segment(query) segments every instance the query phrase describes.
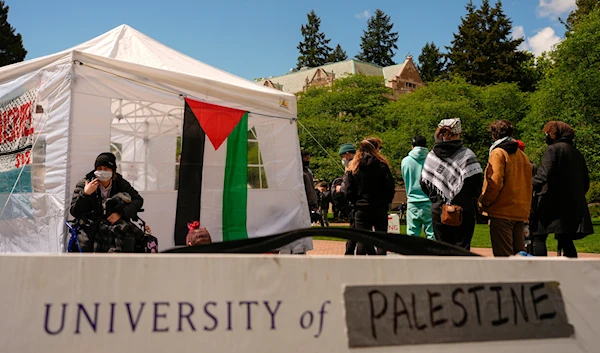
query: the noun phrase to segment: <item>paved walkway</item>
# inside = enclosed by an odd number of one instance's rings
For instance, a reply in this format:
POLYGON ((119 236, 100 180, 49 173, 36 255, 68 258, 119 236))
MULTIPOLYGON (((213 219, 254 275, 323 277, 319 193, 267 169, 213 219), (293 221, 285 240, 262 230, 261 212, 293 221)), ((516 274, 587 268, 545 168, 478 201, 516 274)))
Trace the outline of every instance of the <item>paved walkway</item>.
MULTIPOLYGON (((309 255, 343 255, 345 252, 345 241, 314 240, 314 250, 308 252, 309 255)), ((491 248, 472 248, 471 251, 477 254, 484 256, 493 256, 491 248)), ((600 258, 600 254, 595 254, 579 253, 579 258, 600 258)), ((549 252, 549 256, 556 256, 556 252, 549 252)))

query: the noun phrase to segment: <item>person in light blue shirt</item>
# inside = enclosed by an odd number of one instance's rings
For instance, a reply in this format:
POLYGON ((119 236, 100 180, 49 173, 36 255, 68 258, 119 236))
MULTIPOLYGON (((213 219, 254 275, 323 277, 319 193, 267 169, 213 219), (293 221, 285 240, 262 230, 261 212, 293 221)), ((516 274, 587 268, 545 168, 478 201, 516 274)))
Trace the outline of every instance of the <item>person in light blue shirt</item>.
POLYGON ((402 176, 405 184, 408 201, 406 214, 407 228, 407 234, 413 236, 420 236, 422 230, 424 230, 426 237, 431 240, 435 240, 431 212, 431 202, 428 196, 422 191, 420 183, 423 166, 428 153, 427 142, 423 136, 415 136, 412 140, 412 149, 407 156, 403 159, 401 164, 402 176))

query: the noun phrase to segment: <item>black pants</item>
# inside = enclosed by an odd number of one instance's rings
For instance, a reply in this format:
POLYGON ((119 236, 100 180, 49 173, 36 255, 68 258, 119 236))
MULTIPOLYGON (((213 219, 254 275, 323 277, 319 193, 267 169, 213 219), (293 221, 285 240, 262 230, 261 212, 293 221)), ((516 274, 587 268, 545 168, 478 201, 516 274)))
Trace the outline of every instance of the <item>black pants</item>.
POLYGON ((557 240, 558 244, 558 251, 560 255, 561 251, 564 256, 572 258, 577 258, 578 256, 576 248, 574 244, 571 236, 567 234, 556 234, 555 236, 557 240))
POLYGON ((535 256, 548 256, 547 251, 546 242, 548 235, 549 234, 535 234, 531 236, 532 240, 532 255, 535 256))
MULTIPOLYGON (((386 209, 360 209, 355 211, 355 227, 358 229, 370 230, 375 229, 374 231, 387 232, 388 224, 388 217, 386 209)), ((387 250, 379 248, 375 252, 375 247, 367 244, 359 243, 357 245, 357 255, 387 255, 387 250)))
POLYGON ((441 219, 441 204, 440 207, 432 207, 432 218, 434 230, 434 233, 436 240, 444 242, 461 247, 467 250, 470 250, 470 245, 475 228, 476 219, 474 213, 464 212, 463 215, 463 220, 461 225, 457 227, 442 224, 441 219))
MULTIPOLYGON (((346 250, 345 255, 354 255, 357 246, 357 242, 353 240, 347 240, 346 245, 346 250)), ((350 228, 355 228, 355 212, 356 211, 352 210, 348 213, 347 219, 348 218, 350 228)))
MULTIPOLYGON (((567 257, 577 257, 577 250, 573 241, 569 235, 563 234, 556 234, 556 239, 558 243, 558 251, 567 257)), ((548 239, 548 234, 534 234, 531 242, 533 246, 532 256, 548 256, 548 250, 546 247, 546 239, 548 239)))
MULTIPOLYGON (((577 258, 578 256, 576 248, 570 236, 565 234, 555 234, 558 244, 558 251, 566 257, 577 258)), ((532 255, 537 256, 548 256, 546 242, 548 235, 546 234, 538 234, 533 236, 532 242, 533 248, 532 255)))

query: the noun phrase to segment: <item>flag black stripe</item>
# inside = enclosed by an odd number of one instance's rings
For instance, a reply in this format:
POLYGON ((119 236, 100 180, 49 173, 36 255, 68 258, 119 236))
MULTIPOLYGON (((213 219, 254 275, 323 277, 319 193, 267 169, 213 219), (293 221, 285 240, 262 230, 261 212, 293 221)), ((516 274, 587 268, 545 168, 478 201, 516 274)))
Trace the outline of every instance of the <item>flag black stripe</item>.
POLYGON ((181 156, 180 164, 175 229, 174 239, 176 245, 186 245, 185 241, 188 231, 187 224, 191 222, 200 220, 201 196, 202 186, 203 170, 204 150, 206 135, 198 121, 192 110, 186 102, 184 115, 181 156))

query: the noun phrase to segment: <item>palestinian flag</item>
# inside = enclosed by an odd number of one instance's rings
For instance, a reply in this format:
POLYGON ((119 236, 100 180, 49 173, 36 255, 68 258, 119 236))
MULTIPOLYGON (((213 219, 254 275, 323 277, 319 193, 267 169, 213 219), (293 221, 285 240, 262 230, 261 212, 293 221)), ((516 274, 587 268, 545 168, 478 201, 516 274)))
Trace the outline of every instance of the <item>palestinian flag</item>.
POLYGON ((188 231, 187 224, 199 220, 202 226, 209 224, 213 241, 228 241, 248 238, 247 227, 248 169, 248 112, 210 104, 186 98, 180 167, 175 230, 175 245, 185 245, 185 239, 188 231), (205 208, 201 205, 211 205, 205 208))

